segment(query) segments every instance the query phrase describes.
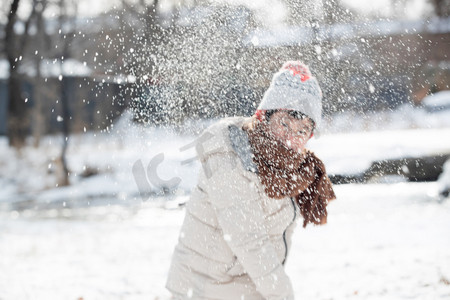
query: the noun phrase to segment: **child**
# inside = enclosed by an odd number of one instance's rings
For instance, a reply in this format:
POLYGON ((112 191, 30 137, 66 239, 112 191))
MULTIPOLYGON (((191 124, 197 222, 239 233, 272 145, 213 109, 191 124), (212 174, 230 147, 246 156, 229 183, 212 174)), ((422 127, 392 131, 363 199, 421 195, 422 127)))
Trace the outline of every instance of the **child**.
POLYGON ((274 77, 254 116, 250 118, 238 117, 226 118, 208 128, 202 135, 197 150, 202 166, 197 184, 187 205, 185 218, 173 256, 166 286, 177 299, 294 299, 292 285, 284 270, 291 243, 291 237, 297 219, 303 216, 303 227, 309 223, 325 224, 327 215, 326 206, 335 196, 323 164, 313 153, 305 149, 306 143, 319 128, 322 108, 320 87, 307 66, 299 62, 287 62, 274 77))

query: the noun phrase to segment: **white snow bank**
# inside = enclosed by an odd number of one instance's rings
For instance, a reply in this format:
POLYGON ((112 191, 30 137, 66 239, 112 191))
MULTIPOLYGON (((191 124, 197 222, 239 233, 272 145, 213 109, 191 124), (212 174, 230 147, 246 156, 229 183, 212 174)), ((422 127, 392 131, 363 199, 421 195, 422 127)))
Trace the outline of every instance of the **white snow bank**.
POLYGON ((440 195, 442 197, 449 197, 450 195, 448 194, 450 191, 450 159, 448 160, 447 160, 443 167, 443 171, 438 180, 438 187, 437 191, 440 195), (444 194, 447 193, 446 195, 444 194))
MULTIPOLYGON (((42 77, 46 78, 64 76, 77 76, 82 77, 91 75, 93 73, 92 69, 87 66, 86 62, 81 62, 77 60, 73 59, 67 59, 62 61, 58 59, 42 59, 39 63, 40 72, 42 77)), ((19 68, 20 72, 30 77, 36 76, 37 71, 33 63, 34 62, 24 62, 19 68)))
POLYGON ((393 110, 361 113, 362 112, 349 112, 337 113, 331 117, 324 118, 323 123, 323 128, 322 132, 325 134, 363 132, 384 130, 421 129, 450 128, 450 109, 430 112, 424 107, 414 107, 408 104, 404 104, 393 110))
POLYGON ((372 162, 385 159, 393 159, 407 157, 416 157, 436 155, 437 154, 450 153, 450 139, 445 137, 450 137, 450 128, 442 128, 440 129, 393 130, 335 134, 322 136, 318 139, 314 139, 309 142, 309 146, 319 157, 323 159, 329 173, 334 174, 356 174, 362 172, 368 168, 372 162))
POLYGON ((5 59, 0 59, 0 78, 1 80, 5 80, 9 78, 9 64, 7 60, 5 59))
MULTIPOLYGON (((0 190, 0 207, 5 203, 29 201, 41 203, 59 202, 70 207, 81 202, 86 203, 97 197, 111 200, 115 198, 119 201, 134 200, 141 200, 140 192, 135 181, 135 175, 142 178, 148 182, 149 174, 147 168, 150 161, 160 153, 164 154, 164 160, 157 166, 157 176, 164 180, 176 177, 182 179, 178 188, 181 193, 188 192, 195 183, 196 178, 195 174, 199 164, 195 159, 189 163, 183 162, 196 156, 194 147, 183 150, 182 147, 190 144, 195 140, 195 136, 185 134, 181 135, 170 128, 155 128, 139 126, 130 121, 130 116, 126 115, 123 120, 114 126, 110 132, 90 132, 83 134, 72 135, 69 140, 69 146, 67 152, 67 161, 70 172, 70 178, 71 185, 67 187, 56 187, 57 179, 57 159, 61 153, 62 136, 48 136, 42 139, 40 148, 26 147, 20 155, 8 147, 6 137, 0 137, 0 182, 4 184, 5 188, 0 190), (144 172, 133 175, 132 166, 139 161, 144 167, 144 172), (81 177, 90 169, 99 174, 85 178, 81 177)), ((151 194, 161 192, 161 187, 150 184, 150 189, 144 192, 151 194)))
POLYGON ((429 110, 434 111, 441 109, 450 109, 450 90, 445 90, 433 94, 426 97, 422 100, 422 104, 429 110))

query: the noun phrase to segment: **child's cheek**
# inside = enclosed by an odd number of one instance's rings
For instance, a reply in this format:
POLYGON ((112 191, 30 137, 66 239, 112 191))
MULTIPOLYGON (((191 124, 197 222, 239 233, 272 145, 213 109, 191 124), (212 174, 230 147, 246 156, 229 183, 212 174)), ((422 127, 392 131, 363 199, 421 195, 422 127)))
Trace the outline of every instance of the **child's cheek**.
POLYGON ((299 151, 303 150, 304 147, 306 143, 306 140, 304 139, 291 139, 290 142, 292 149, 299 151))

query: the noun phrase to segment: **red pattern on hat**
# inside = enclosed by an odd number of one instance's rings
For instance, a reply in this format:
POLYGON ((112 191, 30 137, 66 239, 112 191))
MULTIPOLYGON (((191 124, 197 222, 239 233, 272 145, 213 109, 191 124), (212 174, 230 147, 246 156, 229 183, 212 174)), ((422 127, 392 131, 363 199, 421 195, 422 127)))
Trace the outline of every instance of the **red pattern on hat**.
POLYGON ((256 110, 255 115, 258 120, 262 122, 264 118, 265 114, 266 111, 264 110, 256 110))
POLYGON ((297 61, 293 61, 295 62, 287 62, 283 65, 282 69, 286 69, 292 72, 293 72, 293 76, 300 75, 301 81, 304 82, 312 77, 312 75, 308 67, 302 63, 297 61))

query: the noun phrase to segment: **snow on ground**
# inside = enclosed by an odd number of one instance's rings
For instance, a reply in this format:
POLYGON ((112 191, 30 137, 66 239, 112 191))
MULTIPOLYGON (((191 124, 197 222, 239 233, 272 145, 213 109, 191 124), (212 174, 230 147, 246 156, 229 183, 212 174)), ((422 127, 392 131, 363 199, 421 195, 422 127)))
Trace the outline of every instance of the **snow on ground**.
MULTIPOLYGON (((337 200, 329 204, 329 222, 326 226, 318 227, 297 228, 287 266, 287 272, 292 280, 297 299, 448 299, 450 295, 450 217, 450 201, 439 202, 429 195, 435 188, 435 183, 398 183, 390 184, 336 186, 337 200)), ((184 209, 163 210, 164 203, 160 202, 137 207, 109 206, 78 208, 63 212, 45 210, 41 211, 32 210, 20 215, 16 212, 3 212, 0 216, 0 300, 31 299, 170 299, 164 287, 171 256, 184 215, 184 209)))
POLYGON ((384 184, 372 185, 344 185, 336 187, 338 200, 330 203, 329 212, 330 216, 328 225, 299 231, 295 234, 292 257, 287 270, 296 284, 295 289, 299 299, 445 299, 450 297, 449 277, 450 273, 450 217, 450 201, 440 203, 433 200, 430 196, 434 183, 398 183, 388 185, 384 184))

